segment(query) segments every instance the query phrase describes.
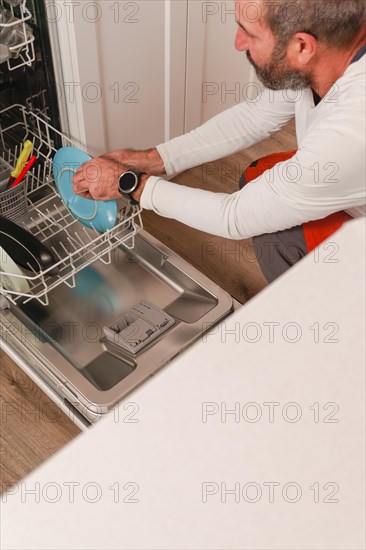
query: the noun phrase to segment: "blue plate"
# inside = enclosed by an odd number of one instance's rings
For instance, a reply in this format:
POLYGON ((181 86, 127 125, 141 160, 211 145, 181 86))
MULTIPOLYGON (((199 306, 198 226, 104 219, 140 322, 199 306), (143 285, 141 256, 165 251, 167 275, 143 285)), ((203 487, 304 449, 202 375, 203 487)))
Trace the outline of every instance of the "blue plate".
POLYGON ((101 233, 113 228, 117 220, 117 203, 115 200, 103 201, 98 201, 84 198, 78 195, 74 192, 72 179, 75 173, 82 164, 92 159, 88 154, 81 150, 71 147, 63 147, 57 151, 53 160, 53 175, 57 190, 63 201, 73 216, 86 226, 94 229, 101 233))

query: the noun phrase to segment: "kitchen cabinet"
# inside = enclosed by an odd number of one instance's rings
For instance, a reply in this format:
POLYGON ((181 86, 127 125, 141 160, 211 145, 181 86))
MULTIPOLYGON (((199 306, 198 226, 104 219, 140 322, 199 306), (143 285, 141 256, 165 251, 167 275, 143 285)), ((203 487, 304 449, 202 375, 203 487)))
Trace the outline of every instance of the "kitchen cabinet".
POLYGON ((217 3, 200 0, 150 0, 120 1, 104 0, 103 2, 75 3, 55 2, 53 11, 49 8, 51 32, 59 46, 62 69, 58 83, 61 99, 66 105, 66 113, 70 126, 70 135, 94 154, 127 146, 139 148, 150 147, 177 136, 198 126, 219 112, 245 99, 255 97, 257 89, 255 74, 244 55, 234 50, 236 27, 232 0, 217 3))
POLYGON ((244 53, 235 50, 234 44, 237 28, 235 17, 235 2, 231 0, 217 2, 202 0, 188 0, 187 53, 185 131, 191 130, 203 123, 222 111, 246 99, 253 100, 257 95, 259 88, 259 84, 253 68, 249 63, 244 53))
POLYGON ((166 1, 162 0, 108 1, 101 2, 77 3, 67 9, 64 2, 55 2, 51 20, 51 30, 54 40, 58 41, 63 74, 59 76, 59 90, 66 104, 66 112, 70 127, 70 135, 85 146, 92 155, 125 146, 141 148, 152 146, 182 133, 184 129, 187 0, 166 1))

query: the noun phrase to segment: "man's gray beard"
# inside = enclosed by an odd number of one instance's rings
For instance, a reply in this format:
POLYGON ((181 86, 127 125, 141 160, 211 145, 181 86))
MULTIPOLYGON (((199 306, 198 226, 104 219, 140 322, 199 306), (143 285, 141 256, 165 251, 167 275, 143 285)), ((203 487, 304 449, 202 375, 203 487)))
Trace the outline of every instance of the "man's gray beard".
POLYGON ((300 90, 306 88, 311 87, 312 83, 312 78, 308 75, 304 74, 297 70, 289 67, 286 59, 286 55, 287 46, 282 43, 278 42, 275 46, 271 57, 266 66, 260 67, 255 63, 251 56, 249 51, 246 52, 249 61, 255 69, 258 77, 264 85, 266 87, 272 90, 282 90, 286 89, 293 90, 300 90))

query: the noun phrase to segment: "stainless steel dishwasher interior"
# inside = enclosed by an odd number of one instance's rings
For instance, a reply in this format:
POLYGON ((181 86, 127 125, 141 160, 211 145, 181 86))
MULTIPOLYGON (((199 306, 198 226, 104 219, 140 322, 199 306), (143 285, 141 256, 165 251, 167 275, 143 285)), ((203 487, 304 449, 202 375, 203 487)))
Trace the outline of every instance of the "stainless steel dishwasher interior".
POLYGON ((128 393, 185 349, 213 325, 231 313, 234 301, 227 293, 146 232, 142 230, 135 238, 135 246, 133 252, 122 245, 113 251, 111 264, 107 265, 99 261, 85 268, 76 275, 76 287, 71 288, 63 284, 50 291, 48 307, 35 300, 25 303, 11 304, 9 309, 1 311, 2 328, 10 326, 8 344, 22 345, 23 355, 32 357, 32 363, 43 377, 91 422, 96 421, 128 393), (175 319, 175 325, 135 356, 108 342, 104 336, 103 327, 112 324, 142 299, 151 301, 175 319))

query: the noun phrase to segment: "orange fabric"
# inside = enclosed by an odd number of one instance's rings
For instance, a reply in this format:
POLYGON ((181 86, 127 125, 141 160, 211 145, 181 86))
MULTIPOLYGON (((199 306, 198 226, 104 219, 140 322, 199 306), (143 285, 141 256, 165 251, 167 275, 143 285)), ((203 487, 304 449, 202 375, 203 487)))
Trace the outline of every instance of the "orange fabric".
POLYGON ((245 171, 245 178, 247 183, 263 174, 265 171, 270 169, 278 163, 288 160, 296 154, 297 150, 294 150, 289 152, 273 153, 256 161, 256 166, 248 166, 245 171))
POLYGON ((313 250, 334 233, 346 222, 352 219, 352 216, 343 211, 339 211, 321 220, 314 220, 303 224, 303 229, 308 252, 313 250))
MULTIPOLYGON (((344 211, 340 211, 320 220, 315 220, 302 224, 308 253, 315 249, 320 244, 339 229, 345 222, 349 221, 352 217, 344 211)), ((267 170, 272 168, 276 164, 287 160, 294 156, 297 151, 275 153, 262 158, 257 161, 255 166, 248 166, 245 171, 245 179, 247 183, 258 177, 267 170)))

